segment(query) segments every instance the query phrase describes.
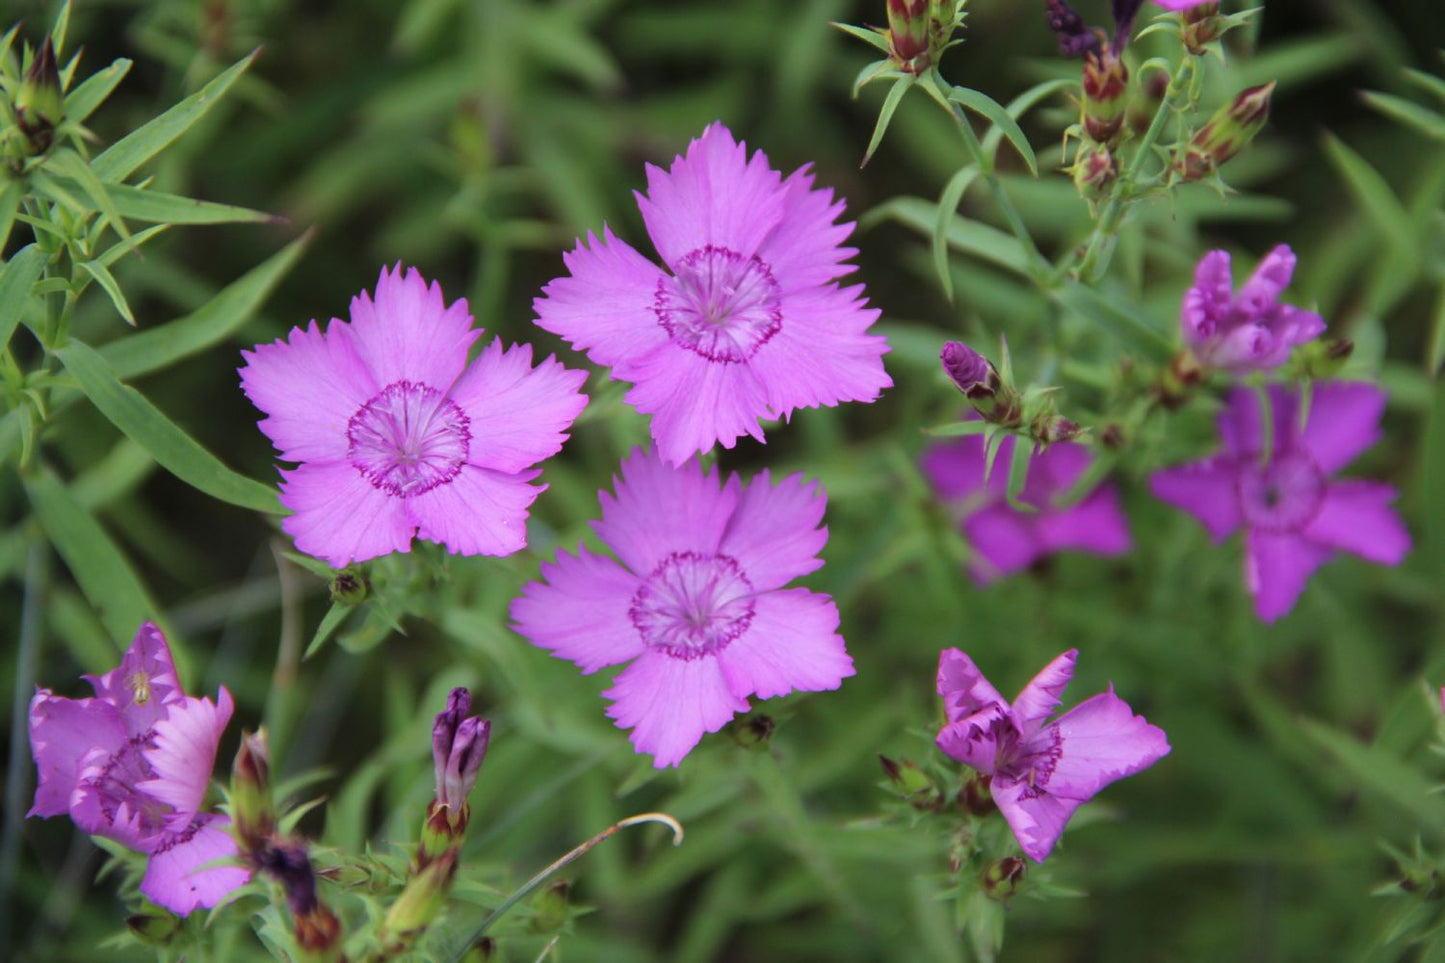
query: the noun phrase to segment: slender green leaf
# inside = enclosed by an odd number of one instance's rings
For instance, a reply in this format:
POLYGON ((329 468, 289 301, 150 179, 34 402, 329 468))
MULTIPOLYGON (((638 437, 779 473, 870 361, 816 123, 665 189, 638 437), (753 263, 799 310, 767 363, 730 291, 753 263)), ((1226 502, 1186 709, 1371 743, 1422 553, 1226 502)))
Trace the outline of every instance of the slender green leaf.
POLYGON ((1381 113, 1414 129, 1434 140, 1445 141, 1445 116, 1423 107, 1407 99, 1392 95, 1373 91, 1365 91, 1361 93, 1362 99, 1381 113))
POLYGON ((246 208, 194 199, 125 185, 107 185, 107 191, 116 210, 125 217, 152 223, 186 224, 247 223, 277 222, 283 220, 267 213, 246 208))
POLYGON ((954 437, 969 436, 982 433, 989 427, 989 423, 980 419, 956 422, 936 427, 923 429, 924 434, 936 437, 954 437))
POLYGON ((136 320, 118 283, 109 270, 100 261, 80 261, 80 266, 97 281, 109 297, 116 309, 127 323, 133 327, 136 325, 136 320))
POLYGON ((1154 360, 1167 361, 1174 354, 1174 345, 1156 326, 1150 318, 1124 299, 1109 297, 1087 286, 1079 284, 1069 284, 1054 293, 1062 305, 1111 333, 1123 343, 1140 350, 1154 360))
POLYGON ((111 65, 93 74, 66 95, 64 107, 64 123, 81 124, 104 102, 130 70, 133 62, 125 58, 118 58, 111 65))
POLYGON ((20 180, 8 180, 0 189, 0 251, 5 248, 12 228, 24 197, 25 192, 20 180))
POLYGON ((889 54, 888 43, 886 39, 879 31, 839 22, 832 22, 831 26, 855 38, 862 40, 885 54, 889 54))
POLYGON ((114 230, 124 239, 129 239, 130 235, 112 198, 91 167, 80 155, 66 147, 54 152, 47 161, 52 170, 75 182, 114 230))
POLYGON ((1347 776, 1358 783, 1368 793, 1393 804, 1419 824, 1436 832, 1445 831, 1445 802, 1431 792, 1432 786, 1419 770, 1386 753, 1364 745, 1352 736, 1310 719, 1301 719, 1300 724, 1305 734, 1331 754, 1347 776))
POLYGON ((193 313, 159 327, 149 329, 105 345, 100 352, 119 378, 127 380, 149 372, 161 369, 223 341, 250 319, 299 259, 310 237, 308 232, 229 285, 193 313))
MULTIPOLYGON (((964 87, 954 87, 949 93, 949 99, 956 102, 989 120, 1009 140, 1026 164, 1033 175, 1037 176, 1037 161, 1033 150, 1020 126, 1004 107, 982 92, 964 87)), ((994 159, 990 156, 989 160, 990 166, 994 159)))
POLYGON ((97 520, 78 502, 66 486, 45 466, 38 471, 24 476, 24 485, 35 516, 118 647, 124 649, 142 622, 157 619, 158 609, 124 555, 97 520))
POLYGON ((61 7, 51 32, 51 38, 55 53, 58 57, 63 51, 68 32, 71 10, 71 0, 65 0, 61 7))
POLYGON ((932 238, 932 253, 934 266, 942 284, 947 299, 951 302, 953 298, 953 287, 951 274, 949 270, 947 253, 948 249, 947 236, 949 226, 954 218, 958 205, 970 185, 980 174, 978 166, 970 164, 959 169, 950 179, 940 197, 932 238))
POLYGON ((104 358, 85 344, 74 340, 56 352, 69 373, 75 376, 85 394, 116 427, 147 451, 163 467, 191 486, 227 503, 265 513, 283 513, 274 489, 234 472, 196 442, 140 393, 120 383, 104 358))
MULTIPOLYGON (((985 224, 955 216, 950 220, 946 233, 947 245, 1029 278, 1029 260, 1016 238, 1005 232, 985 224)), ((932 236, 937 209, 935 202, 915 197, 898 197, 871 209, 863 218, 865 225, 884 220, 894 220, 911 228, 928 237, 932 236)))
POLYGON ((915 82, 915 76, 906 74, 896 80, 886 96, 880 112, 860 167, 866 166, 880 143, 895 111, 907 89, 915 82))
MULTIPOLYGON (((1438 292, 1426 357, 1426 371, 1432 377, 1438 377, 1445 362, 1445 282, 1442 283, 1438 292)), ((0 298, 0 306, 3 306, 3 298, 0 298)))
POLYGON ((1348 186, 1363 212, 1377 227, 1385 244, 1408 266, 1418 265, 1416 233, 1409 215, 1383 177, 1360 156, 1332 134, 1326 134, 1324 143, 1327 155, 1348 186))
POLYGON ((1445 79, 1416 69, 1407 68, 1403 72, 1406 79, 1419 89, 1433 95, 1445 105, 1445 79))
POLYGON ((333 602, 318 627, 303 655, 303 661, 311 658, 332 634, 356 608, 356 606, 340 602, 333 602))
MULTIPOLYGON (((1058 91, 1078 87, 1078 81, 1070 79, 1056 79, 1040 83, 1024 91, 1009 102, 1006 108, 1009 116, 1017 121, 1029 110, 1046 97, 1058 91)), ((997 147, 1003 136, 1003 129, 997 126, 990 128, 981 141, 986 155, 992 157, 996 151, 997 147)))
POLYGON ((14 331, 20 322, 32 295, 32 289, 40 277, 47 260, 46 254, 33 243, 17 251, 0 269, 0 347, 7 345, 14 331))
POLYGON ((259 50, 253 52, 214 78, 200 90, 126 136, 95 158, 92 164, 95 175, 104 181, 112 184, 121 182, 139 167, 166 147, 208 113, 225 95, 258 54, 259 50))
POLYGON ((1026 484, 1034 446, 1026 437, 1016 437, 1011 457, 1007 482, 1007 500, 1009 505, 1016 510, 1029 513, 1036 511, 1035 507, 1019 501, 1021 493, 1026 484))

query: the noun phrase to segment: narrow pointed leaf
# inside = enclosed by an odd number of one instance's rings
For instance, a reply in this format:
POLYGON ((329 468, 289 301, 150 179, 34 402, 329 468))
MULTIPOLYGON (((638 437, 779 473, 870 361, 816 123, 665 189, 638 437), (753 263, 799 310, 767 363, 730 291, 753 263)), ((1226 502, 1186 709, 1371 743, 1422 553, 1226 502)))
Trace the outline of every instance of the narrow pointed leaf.
POLYGON ((879 145, 895 111, 902 98, 915 79, 912 75, 899 76, 889 90, 881 109, 871 137, 860 166, 866 166, 879 145))
POLYGON ((234 472, 201 446, 136 390, 120 383, 103 357, 84 343, 73 340, 56 352, 68 372, 76 378, 85 394, 114 425, 148 452, 163 467, 191 486, 222 501, 259 512, 279 514, 284 512, 273 488, 234 472))
POLYGON ((71 149, 62 149, 54 152, 47 162, 54 172, 74 181, 84 195, 90 199, 95 208, 121 237, 128 240, 130 235, 114 202, 95 172, 87 162, 71 149))
POLYGON ((1007 483, 1007 503, 1016 510, 1026 512, 1034 512, 1036 508, 1018 500, 1026 483, 1032 456, 1032 445, 1025 437, 1018 437, 1015 441, 1010 462, 1007 483))
POLYGON ((1384 241, 1406 266, 1412 266, 1418 263, 1416 251, 1417 235, 1409 215, 1383 177, 1359 155, 1332 134, 1325 134, 1325 152, 1354 196, 1361 210, 1377 227, 1384 241))
POLYGON ((1423 107, 1407 99, 1392 95, 1373 91, 1365 91, 1361 93, 1362 99, 1381 113, 1414 129, 1434 140, 1445 141, 1445 116, 1423 107))
POLYGON ((251 318, 300 258, 310 237, 309 232, 232 283, 191 314, 171 322, 107 344, 99 351, 119 378, 129 380, 149 372, 161 369, 223 341, 251 318))
POLYGON ((952 278, 948 268, 948 228, 954 218, 957 207, 968 188, 980 173, 978 167, 971 164, 957 170, 945 187, 940 197, 932 238, 932 251, 934 266, 942 284, 947 299, 951 302, 953 298, 952 278))
POLYGON ((322 646, 325 642, 350 614, 355 610, 356 606, 334 601, 323 618, 302 657, 303 661, 311 658, 322 646))
MULTIPOLYGON (((949 222, 946 232, 946 241, 950 247, 966 252, 988 262, 1005 268, 1023 277, 1029 277, 1029 260, 1015 237, 994 227, 955 215, 949 222)), ((862 219, 865 225, 884 220, 894 220, 926 236, 932 237, 938 207, 934 202, 915 197, 899 197, 885 202, 870 210, 862 219)))
MULTIPOLYGON (((989 120, 1009 140, 1026 164, 1033 175, 1037 176, 1037 162, 1033 149, 1016 121, 1003 106, 979 91, 964 87, 954 87, 949 94, 949 98, 989 120)), ((994 159, 989 154, 989 164, 994 159)))
POLYGON ((118 58, 112 64, 90 76, 68 94, 65 99, 64 123, 81 124, 108 98, 115 88, 128 73, 133 62, 125 58, 118 58))
POLYGON ((1133 305, 1119 299, 1111 298, 1086 285, 1068 284, 1054 294, 1062 305, 1111 333, 1123 343, 1144 352, 1154 360, 1166 361, 1174 354, 1174 344, 1159 329, 1151 318, 1133 305))
POLYGON ((76 499, 66 486, 45 466, 38 471, 22 476, 34 516, 63 560, 119 650, 127 645, 142 622, 156 619, 160 612, 123 553, 100 524, 76 499))
POLYGON ((106 266, 98 261, 81 261, 80 266, 93 278, 97 281, 109 297, 116 309, 127 323, 133 327, 136 325, 136 320, 118 283, 106 266))
MULTIPOLYGON (((1059 91, 1078 87, 1079 81, 1068 79, 1056 79, 1040 83, 1018 95, 1006 105, 1007 114, 1016 121, 1046 97, 1059 91)), ((981 141, 986 155, 993 157, 1004 134, 1003 129, 995 125, 989 129, 981 141)))
MULTIPOLYGON (((241 207, 205 201, 119 184, 106 184, 103 189, 118 214, 131 219, 153 223, 186 224, 209 224, 246 222, 255 223, 274 222, 280 219, 267 213, 241 207)), ((68 178, 58 177, 54 181, 64 188, 74 192, 78 186, 68 178)))
POLYGON ((0 251, 6 247, 9 235, 21 205, 25 193, 19 181, 7 181, 0 189, 0 251))
POLYGON ((849 24, 832 21, 831 26, 847 34, 863 41, 881 51, 885 55, 889 53, 887 39, 878 31, 849 24))
POLYGON ((260 51, 255 51, 220 74, 198 91, 126 136, 95 158, 93 162, 94 172, 100 179, 109 183, 118 183, 166 147, 208 113, 225 95, 260 51))
POLYGON ((46 255, 33 243, 17 251, 0 269, 0 347, 7 345, 20 321, 32 295, 32 290, 42 273, 47 260, 46 255))

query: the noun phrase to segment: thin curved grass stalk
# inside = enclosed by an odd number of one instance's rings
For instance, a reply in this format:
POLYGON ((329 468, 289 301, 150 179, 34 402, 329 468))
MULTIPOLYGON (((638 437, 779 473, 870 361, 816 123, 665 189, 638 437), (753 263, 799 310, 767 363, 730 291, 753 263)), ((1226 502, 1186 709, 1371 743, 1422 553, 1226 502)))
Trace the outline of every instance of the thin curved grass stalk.
POLYGON ((587 853, 620 830, 630 826, 648 823, 660 823, 668 826, 673 831, 673 846, 680 845, 684 837, 684 831, 680 822, 668 814, 648 812, 631 816, 618 821, 579 845, 540 871, 510 895, 486 917, 477 929, 461 944, 462 948, 452 959, 452 963, 459 963, 466 949, 483 937, 491 926, 512 908, 558 871, 587 853))

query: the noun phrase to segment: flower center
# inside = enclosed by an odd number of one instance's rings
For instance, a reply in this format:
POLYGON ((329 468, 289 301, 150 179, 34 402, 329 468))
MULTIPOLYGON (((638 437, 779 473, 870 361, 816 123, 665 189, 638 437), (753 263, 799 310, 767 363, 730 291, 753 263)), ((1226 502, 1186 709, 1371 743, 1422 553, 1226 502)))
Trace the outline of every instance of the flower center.
POLYGON ((158 831, 165 816, 171 812, 171 807, 157 801, 137 788, 138 784, 155 777, 155 772, 142 754, 152 743, 150 731, 135 736, 105 760, 98 773, 82 778, 88 788, 97 797, 100 810, 107 820, 114 824, 122 804, 140 816, 143 830, 147 834, 158 831))
POLYGON ((350 462, 375 488, 395 496, 419 495, 448 482, 458 474, 469 453, 469 420, 458 405, 430 386, 403 380, 390 384, 361 407, 350 419, 347 430, 350 462))
POLYGON ((670 554, 653 572, 632 599, 629 614, 645 644, 675 658, 689 660, 718 652, 747 630, 754 616, 753 587, 736 561, 727 555, 703 555, 691 552, 670 554))
POLYGON ((781 329, 780 289, 768 266, 756 256, 746 257, 729 249, 708 245, 690 252, 675 265, 676 276, 664 276, 658 281, 653 311, 673 342, 713 362, 734 363, 746 361, 781 329))
POLYGON ((1266 464, 1260 464, 1257 455, 1245 457, 1236 482, 1242 513, 1250 527, 1272 534, 1297 533, 1314 519, 1323 501, 1325 485, 1324 477, 1311 458, 1303 452, 1278 453, 1266 464))
POLYGON ((996 773, 1014 781, 1028 784, 1022 793, 1022 798, 1034 798, 1045 793, 1062 754, 1062 733, 1056 725, 1046 727, 1029 740, 1024 754, 1018 754, 1019 740, 1016 731, 1012 740, 999 740, 999 761, 996 773))

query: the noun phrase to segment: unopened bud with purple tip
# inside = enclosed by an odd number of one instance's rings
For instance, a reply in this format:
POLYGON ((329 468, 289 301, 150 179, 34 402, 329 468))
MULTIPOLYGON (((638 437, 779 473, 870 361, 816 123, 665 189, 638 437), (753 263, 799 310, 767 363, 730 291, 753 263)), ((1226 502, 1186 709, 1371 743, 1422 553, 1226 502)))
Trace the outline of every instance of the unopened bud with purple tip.
POLYGON ((64 99, 52 41, 49 37, 36 53, 20 85, 13 104, 17 126, 25 137, 27 150, 33 155, 44 153, 52 142, 55 128, 61 123, 64 111, 64 99))
POLYGON ((1082 123, 1090 139, 1102 145, 1111 145, 1117 142, 1122 132, 1129 98, 1129 71, 1116 50, 1106 45, 1101 50, 1087 54, 1084 60, 1082 86, 1083 92, 1082 123))
POLYGON ((1006 902, 1016 894, 1023 884, 1027 874, 1027 864, 1021 857, 1009 856, 995 861, 986 868, 982 878, 983 890, 988 897, 999 902, 1006 902))
POLYGON ((1017 426, 1020 418, 1019 398, 1015 390, 1003 381, 994 365, 976 351, 959 342, 946 342, 941 349, 940 357, 943 367, 949 378, 986 420, 1007 426, 1017 426))
POLYGON ((1194 55, 1201 55, 1206 52, 1206 45, 1215 40, 1222 34, 1224 25, 1219 15, 1221 5, 1217 2, 1203 2, 1183 11, 1181 36, 1187 50, 1194 55))
POLYGON ((1241 92, 1229 103, 1219 108, 1206 124, 1197 131, 1175 164, 1175 169, 1181 180, 1186 182, 1200 179, 1212 173, 1242 150, 1262 129, 1266 122, 1275 83, 1271 81, 1265 85, 1249 88, 1241 92))
POLYGON ((459 686, 450 693, 445 710, 436 716, 433 729, 433 749, 436 793, 427 813, 418 854, 418 869, 423 867, 460 843, 464 837, 469 817, 467 798, 475 784, 489 744, 490 722, 477 716, 468 716, 471 701, 468 689, 459 686))
POLYGON ((255 733, 243 732, 240 745, 232 767, 230 801, 233 829, 241 853, 250 859, 265 846, 274 832, 276 825, 269 770, 269 751, 265 732, 264 728, 255 733))

